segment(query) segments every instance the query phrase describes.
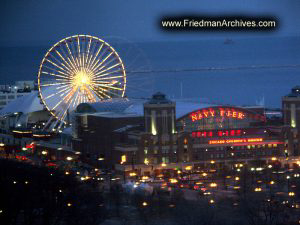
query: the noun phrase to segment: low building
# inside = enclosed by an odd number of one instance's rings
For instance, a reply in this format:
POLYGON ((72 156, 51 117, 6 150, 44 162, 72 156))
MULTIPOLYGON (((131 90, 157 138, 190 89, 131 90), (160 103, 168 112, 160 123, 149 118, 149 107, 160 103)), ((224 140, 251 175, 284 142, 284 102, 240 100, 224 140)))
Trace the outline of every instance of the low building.
MULTIPOLYGON (((271 158, 285 156, 285 128, 282 124, 270 123, 261 107, 243 107, 185 102, 168 100, 163 93, 155 93, 149 101, 137 102, 128 100, 127 105, 117 112, 113 110, 109 112, 100 112, 91 106, 89 112, 82 112, 76 116, 77 120, 74 127, 75 151, 82 151, 82 156, 86 154, 95 158, 103 156, 103 164, 114 168, 118 171, 128 173, 134 171, 143 174, 159 173, 161 169, 172 169, 189 165, 200 166, 210 163, 233 163, 240 161, 271 160, 271 158)), ((111 104, 118 108, 119 101, 111 104)), ((101 103, 97 103, 100 108, 101 103)))
POLYGON ((31 93, 31 91, 35 89, 35 82, 33 81, 16 81, 14 85, 0 85, 0 110, 1 110, 8 104, 18 98, 31 93))

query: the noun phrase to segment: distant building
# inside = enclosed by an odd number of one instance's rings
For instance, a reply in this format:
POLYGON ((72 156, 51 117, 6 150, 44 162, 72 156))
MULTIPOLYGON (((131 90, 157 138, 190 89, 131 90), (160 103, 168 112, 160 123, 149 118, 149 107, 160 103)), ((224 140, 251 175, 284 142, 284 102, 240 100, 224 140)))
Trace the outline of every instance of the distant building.
POLYGON ((6 105, 12 101, 13 101, 18 98, 28 94, 29 93, 33 90, 35 89, 35 82, 33 81, 16 81, 14 85, 0 85, 0 110, 2 110, 6 105))
POLYGON ((282 99, 283 119, 285 127, 289 128, 287 133, 286 134, 286 139, 285 141, 287 153, 290 155, 300 155, 300 148, 299 144, 300 140, 300 86, 295 86, 288 95, 284 96, 282 99))

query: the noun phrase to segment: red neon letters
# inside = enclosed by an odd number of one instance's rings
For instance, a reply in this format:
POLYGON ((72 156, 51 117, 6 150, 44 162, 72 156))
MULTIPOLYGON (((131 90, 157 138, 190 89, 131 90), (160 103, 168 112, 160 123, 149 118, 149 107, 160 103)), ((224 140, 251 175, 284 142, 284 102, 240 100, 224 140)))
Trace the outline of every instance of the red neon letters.
POLYGON ((234 109, 227 109, 219 108, 218 110, 212 109, 208 109, 200 110, 196 112, 194 112, 189 115, 192 120, 192 122, 203 119, 203 118, 220 117, 234 118, 242 120, 243 118, 244 120, 246 116, 245 113, 241 112, 242 111, 237 111, 234 109))

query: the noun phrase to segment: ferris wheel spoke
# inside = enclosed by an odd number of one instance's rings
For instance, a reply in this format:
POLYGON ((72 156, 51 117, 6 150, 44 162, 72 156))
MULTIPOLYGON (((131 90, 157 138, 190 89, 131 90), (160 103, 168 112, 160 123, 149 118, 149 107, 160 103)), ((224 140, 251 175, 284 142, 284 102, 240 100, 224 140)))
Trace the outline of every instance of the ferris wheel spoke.
POLYGON ((67 71, 62 67, 60 66, 48 59, 46 59, 46 61, 51 63, 51 64, 64 71, 67 73, 69 72, 67 71))
POLYGON ((52 86, 56 86, 65 84, 65 82, 61 83, 54 83, 44 84, 39 85, 43 87, 52 86))
POLYGON ((71 53, 73 51, 75 57, 74 58, 75 61, 78 68, 80 68, 80 65, 78 59, 78 55, 76 55, 77 50, 76 49, 73 38, 72 37, 70 44, 72 49, 71 53))
POLYGON ((62 78, 69 80, 69 78, 68 77, 56 74, 47 72, 45 71, 40 72, 43 74, 48 74, 48 75, 62 78))
POLYGON ((76 106, 76 102, 79 95, 78 91, 78 89, 74 95, 75 96, 76 95, 75 99, 74 97, 73 108, 76 106))
POLYGON ((43 68, 46 68, 50 70, 55 71, 55 72, 65 76, 67 78, 69 75, 61 71, 47 66, 48 65, 43 65, 43 68))
POLYGON ((124 89, 116 87, 109 85, 102 84, 99 82, 95 82, 95 85, 98 86, 104 87, 116 90, 120 90, 120 91, 124 89))
POLYGON ((103 91, 115 96, 119 97, 123 97, 122 96, 121 94, 114 93, 116 92, 111 92, 110 90, 103 88, 100 89, 103 90, 103 91))
POLYGON ((110 80, 118 78, 122 78, 125 76, 121 75, 120 76, 108 77, 102 78, 98 81, 106 80, 110 80))
POLYGON ((113 74, 123 71, 120 69, 117 70, 113 71, 99 75, 94 76, 95 78, 94 79, 95 81, 103 79, 100 77, 103 77, 113 74))
MULTIPOLYGON (((67 42, 67 41, 66 39, 65 43, 68 50, 68 52, 73 62, 73 64, 75 68, 79 68, 77 64, 76 65, 76 61, 69 46, 67 42)), ((72 49, 72 46, 71 47, 72 49)))
POLYGON ((111 98, 112 97, 108 95, 102 91, 104 89, 97 87, 93 87, 92 89, 99 94, 107 98, 111 98))
POLYGON ((103 42, 97 52, 96 54, 95 51, 95 50, 97 46, 97 42, 93 41, 91 44, 92 46, 90 55, 87 60, 87 64, 86 64, 87 66, 85 67, 90 68, 90 64, 92 59, 95 57, 97 57, 97 56, 101 50, 101 49, 103 45, 103 42))
POLYGON ((68 91, 70 92, 64 93, 60 95, 61 97, 64 96, 51 110, 55 110, 60 104, 64 102, 67 97, 68 97, 71 92, 72 91, 68 91))
MULTIPOLYGON (((84 67, 85 69, 85 41, 83 41, 82 46, 82 55, 81 53, 82 59, 82 64, 84 67)), ((82 40, 85 40, 85 37, 83 37, 82 40)))
POLYGON ((77 50, 79 62, 80 67, 83 67, 83 65, 81 61, 81 51, 80 38, 78 34, 77 41, 77 50))
POLYGON ((115 64, 110 67, 103 70, 98 73, 97 74, 97 75, 101 75, 103 73, 116 67, 122 64, 120 63, 116 63, 118 64, 115 64))
MULTIPOLYGON (((108 54, 95 68, 95 66, 91 69, 94 71, 96 71, 109 57, 114 53, 112 52, 108 54)), ((100 58, 99 59, 100 61, 100 58)))
POLYGON ((54 93, 49 95, 45 97, 44 96, 44 100, 46 100, 55 96, 63 92, 65 92, 69 91, 70 87, 68 85, 66 88, 54 93))
MULTIPOLYGON (((59 92, 57 92, 52 94, 51 94, 45 97, 44 96, 44 100, 46 100, 55 96, 59 94, 59 92)), ((66 91, 67 91, 67 90, 66 89, 66 91)), ((61 93, 61 92, 60 91, 60 93, 61 93)))
POLYGON ((92 39, 91 37, 89 40, 86 56, 86 60, 85 63, 87 66, 87 63, 89 55, 91 45, 92 39))
POLYGON ((102 58, 107 52, 109 48, 106 46, 105 47, 103 51, 102 51, 100 55, 99 55, 97 60, 91 64, 90 68, 93 72, 95 70, 95 66, 99 66, 101 65, 101 63, 104 61, 102 60, 100 64, 100 65, 99 64, 99 63, 102 58))
POLYGON ((106 67, 113 62, 116 61, 116 58, 113 58, 104 64, 99 68, 94 70, 94 74, 102 73, 101 72, 101 70, 106 67))
MULTIPOLYGON (((61 46, 60 49, 62 52, 64 56, 68 61, 70 66, 73 70, 73 72, 74 70, 77 74, 78 70, 76 66, 71 60, 71 58, 72 56, 67 54, 64 48, 64 47, 61 46)), ((68 47, 67 50, 68 52, 68 47)), ((67 47, 66 45, 65 47, 67 47)))
MULTIPOLYGON (((104 43, 101 43, 101 44, 97 52, 94 56, 91 57, 90 61, 87 66, 87 68, 91 69, 94 64, 94 62, 97 58, 100 52, 101 52, 104 45, 104 43)), ((96 44, 97 46, 97 43, 96 44)))
MULTIPOLYGON (((61 58, 60 59, 68 66, 64 66, 67 67, 69 72, 73 72, 71 71, 74 70, 74 68, 72 68, 72 67, 65 59, 61 54, 59 51, 55 50, 57 55, 61 58)), ((63 62, 62 65, 64 65, 63 62)))
POLYGON ((51 51, 49 54, 49 57, 53 58, 53 60, 54 58, 56 62, 63 66, 64 67, 61 67, 66 69, 64 71, 68 73, 72 72, 71 71, 71 69, 67 66, 60 60, 55 57, 55 56, 51 54, 51 51))

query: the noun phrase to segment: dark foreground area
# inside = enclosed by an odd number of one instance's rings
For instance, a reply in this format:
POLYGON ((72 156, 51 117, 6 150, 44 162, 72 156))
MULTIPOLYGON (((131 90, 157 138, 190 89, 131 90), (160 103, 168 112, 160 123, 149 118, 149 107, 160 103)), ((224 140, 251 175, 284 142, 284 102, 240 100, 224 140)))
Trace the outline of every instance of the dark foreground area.
POLYGON ((84 182, 77 179, 75 175, 65 173, 56 169, 41 167, 6 159, 0 159, 0 224, 56 225, 73 224, 77 225, 86 224, 92 225, 101 224, 150 224, 207 225, 229 224, 262 225, 299 224, 300 214, 297 205, 283 204, 281 200, 268 195, 268 193, 255 194, 243 192, 233 198, 222 196, 211 202, 202 197, 193 201, 184 200, 182 189, 175 189, 170 192, 157 188, 150 194, 141 189, 126 191, 120 183, 107 182, 108 188, 103 188, 106 184, 94 181, 84 182))

